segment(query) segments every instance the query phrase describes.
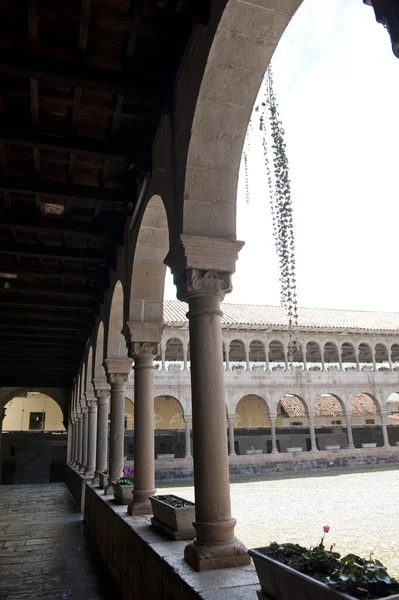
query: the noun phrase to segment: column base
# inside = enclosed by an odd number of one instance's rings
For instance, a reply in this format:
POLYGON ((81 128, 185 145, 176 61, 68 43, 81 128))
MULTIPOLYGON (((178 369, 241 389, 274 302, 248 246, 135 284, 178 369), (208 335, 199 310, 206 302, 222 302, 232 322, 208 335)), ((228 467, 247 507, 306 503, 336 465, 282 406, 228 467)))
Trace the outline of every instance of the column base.
POLYGON ((272 454, 279 454, 279 452, 277 448, 276 448, 272 449, 271 455, 272 454))
POLYGON ((94 468, 90 468, 90 467, 85 470, 85 478, 88 478, 93 479, 95 475, 95 471, 94 468))
POLYGON ((96 470, 94 473, 94 475, 92 480, 92 484, 95 485, 99 485, 99 474, 96 470))
POLYGON ((237 456, 236 452, 229 452, 229 456, 237 456))
POLYGON ((212 543, 199 543, 196 539, 185 547, 184 556, 185 560, 191 567, 197 571, 201 571, 208 570, 249 565, 251 561, 246 548, 240 541, 235 538, 232 541, 212 543))
POLYGON ((192 454, 190 453, 186 453, 185 456, 185 458, 189 458, 192 459, 192 454))
POLYGON ((149 503, 142 502, 144 503, 138 503, 130 502, 128 505, 127 513, 131 516, 153 515, 152 514, 152 507, 150 501, 147 502, 149 503))
POLYGON ((128 508, 128 514, 131 516, 136 516, 152 514, 152 507, 149 498, 155 494, 156 492, 155 488, 148 490, 133 490, 133 501, 129 503, 128 508))

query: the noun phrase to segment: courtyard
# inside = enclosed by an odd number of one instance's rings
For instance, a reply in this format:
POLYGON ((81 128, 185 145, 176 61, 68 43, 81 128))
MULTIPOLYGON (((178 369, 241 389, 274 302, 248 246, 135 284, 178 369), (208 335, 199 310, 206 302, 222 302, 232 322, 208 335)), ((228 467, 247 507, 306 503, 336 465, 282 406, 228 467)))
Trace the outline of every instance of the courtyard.
MULTIPOLYGON (((335 549, 343 555, 353 551, 362 556, 368 556, 372 550, 374 556, 386 565, 391 575, 399 578, 399 521, 397 517, 397 508, 399 484, 397 468, 384 470, 339 472, 254 481, 231 483, 232 515, 237 519, 236 536, 249 548, 265 545, 272 541, 283 542, 294 542, 307 546, 318 544, 321 538, 323 525, 328 524, 331 528, 325 540, 326 545, 336 543, 335 549)), ((172 493, 194 501, 194 486, 158 488, 158 493, 172 493)))

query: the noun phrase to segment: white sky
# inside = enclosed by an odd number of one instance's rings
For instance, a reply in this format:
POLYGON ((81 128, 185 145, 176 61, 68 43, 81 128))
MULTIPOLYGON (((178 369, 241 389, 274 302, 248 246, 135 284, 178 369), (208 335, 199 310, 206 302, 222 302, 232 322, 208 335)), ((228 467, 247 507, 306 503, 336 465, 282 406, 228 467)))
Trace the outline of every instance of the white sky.
MULTIPOLYGON (((399 60, 393 56, 387 31, 375 21, 373 9, 364 5, 360 0, 305 0, 288 27, 272 60, 276 94, 286 134, 294 210, 298 295, 298 305, 311 307, 399 311, 397 232, 399 213, 398 173, 396 151, 399 147, 398 101, 399 97, 399 60)), ((250 161, 250 205, 246 206, 243 176, 238 184, 237 238, 245 241, 233 280, 234 290, 225 301, 258 304, 279 304, 278 260, 274 249, 269 202, 260 150, 254 155, 260 141, 255 134, 252 143, 253 154, 250 161)), ((175 299, 175 287, 168 276, 165 289, 165 299, 175 299)))

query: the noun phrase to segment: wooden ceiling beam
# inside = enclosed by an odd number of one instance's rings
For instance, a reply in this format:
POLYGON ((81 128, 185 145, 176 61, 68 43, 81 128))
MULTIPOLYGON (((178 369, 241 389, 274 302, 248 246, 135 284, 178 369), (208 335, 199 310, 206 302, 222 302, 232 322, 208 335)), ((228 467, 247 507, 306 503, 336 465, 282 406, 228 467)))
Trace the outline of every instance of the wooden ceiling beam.
MULTIPOLYGON (((54 134, 46 133, 34 130, 11 130, 2 128, 0 131, 0 142, 22 147, 34 147, 44 150, 72 153, 87 154, 97 158, 120 161, 123 160, 129 161, 140 160, 143 150, 148 144, 148 139, 141 137, 136 137, 132 133, 132 145, 128 147, 124 145, 104 140, 77 136, 65 136, 58 134, 54 134)), ((114 114, 120 116, 120 107, 116 106, 114 114)))
POLYGON ((59 321, 69 322, 69 321, 77 324, 80 323, 83 327, 94 324, 94 320, 92 316, 81 314, 83 313, 77 313, 53 311, 47 312, 42 307, 36 311, 27 311, 23 309, 15 307, 16 308, 4 308, 2 304, 0 304, 0 319, 5 317, 7 318, 38 319, 48 321, 55 323, 59 321))
POLYGON ((90 249, 60 246, 49 246, 42 244, 22 244, 14 242, 0 242, 0 255, 4 255, 38 257, 50 257, 59 259, 76 260, 83 262, 91 262, 103 264, 114 263, 114 259, 106 249, 102 250, 94 250, 90 249))
POLYGON ((94 302, 87 302, 80 300, 73 300, 62 298, 46 298, 24 297, 19 295, 15 296, 10 292, 0 295, 0 303, 3 305, 15 305, 34 308, 39 307, 53 307, 62 310, 62 309, 86 312, 90 312, 94 314, 98 314, 98 305, 94 302))
POLYGON ((27 322, 15 319, 7 319, 2 320, 0 315, 0 329, 4 331, 4 329, 11 329, 9 330, 19 329, 31 331, 32 330, 39 330, 43 329, 47 331, 56 332, 64 331, 73 333, 74 332, 89 332, 90 328, 85 323, 77 322, 65 322, 59 321, 56 325, 52 324, 50 326, 48 322, 41 322, 40 319, 31 319, 27 322))
POLYGON ((122 206, 134 199, 134 191, 125 191, 96 187, 70 184, 53 181, 37 180, 33 178, 24 178, 13 176, 6 176, 2 175, 0 179, 0 189, 9 192, 47 196, 80 200, 88 200, 96 203, 100 202, 105 206, 106 202, 110 208, 115 208, 119 205, 122 206))
POLYGON ((65 234, 85 239, 120 239, 119 231, 121 227, 113 226, 109 224, 107 226, 89 222, 71 220, 62 218, 58 219, 53 219, 49 217, 19 217, 16 213, 3 215, 0 222, 0 229, 17 229, 21 231, 33 232, 40 230, 48 234, 65 234))
MULTIPOLYGON (((50 56, 39 56, 32 53, 18 53, 2 48, 0 60, 0 73, 52 83, 56 85, 75 87, 100 91, 111 94, 122 94, 138 102, 142 101, 145 103, 152 100, 159 105, 159 95, 157 91, 160 82, 151 74, 144 71, 140 72, 129 71, 129 75, 115 70, 87 65, 79 61, 71 61, 54 58, 50 56)), ((162 78, 162 71, 157 74, 162 78)))

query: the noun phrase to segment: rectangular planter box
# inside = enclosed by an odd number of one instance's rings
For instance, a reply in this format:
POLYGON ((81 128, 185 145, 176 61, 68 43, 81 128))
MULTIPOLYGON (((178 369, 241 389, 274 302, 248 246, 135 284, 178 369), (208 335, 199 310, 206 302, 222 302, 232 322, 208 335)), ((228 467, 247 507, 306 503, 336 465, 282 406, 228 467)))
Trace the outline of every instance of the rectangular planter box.
POLYGON ((341 446, 337 444, 338 445, 327 445, 325 446, 325 450, 330 451, 339 451, 341 446))
POLYGON ((176 456, 172 453, 168 454, 157 454, 157 459, 174 459, 175 457, 176 456))
POLYGON ((287 447, 286 451, 289 453, 303 452, 303 448, 301 447, 287 447))
POLYGON ((252 450, 246 450, 246 455, 261 455, 262 453, 262 449, 256 449, 252 450))
POLYGON ((100 472, 99 475, 99 486, 101 489, 105 489, 107 487, 109 475, 100 472))
POLYGON ((119 485, 115 482, 112 482, 114 497, 117 503, 121 504, 126 505, 133 501, 133 496, 132 494, 134 487, 133 485, 124 485, 126 486, 119 485))
POLYGON ((375 443, 362 443, 362 448, 376 448, 377 446, 377 444, 375 443))
MULTIPOLYGON (((253 560, 262 590, 269 600, 356 600, 351 596, 340 593, 335 591, 326 585, 316 580, 262 554, 256 549, 252 549, 248 551, 253 560)), ((382 598, 379 600, 399 600, 399 595, 393 595, 388 597, 382 598)))
MULTIPOLYGON (((162 532, 168 536, 176 540, 187 539, 193 539, 195 536, 195 530, 193 526, 193 522, 195 518, 195 504, 190 502, 190 506, 185 506, 180 508, 176 508, 159 498, 154 496, 150 498, 154 517, 151 521, 154 528, 162 532)), ((177 496, 171 496, 177 500, 184 500, 177 496)))

